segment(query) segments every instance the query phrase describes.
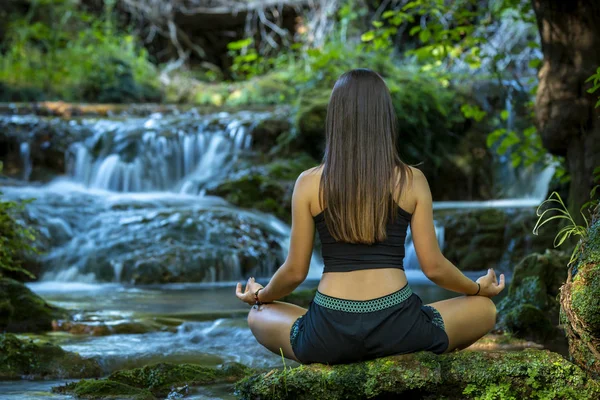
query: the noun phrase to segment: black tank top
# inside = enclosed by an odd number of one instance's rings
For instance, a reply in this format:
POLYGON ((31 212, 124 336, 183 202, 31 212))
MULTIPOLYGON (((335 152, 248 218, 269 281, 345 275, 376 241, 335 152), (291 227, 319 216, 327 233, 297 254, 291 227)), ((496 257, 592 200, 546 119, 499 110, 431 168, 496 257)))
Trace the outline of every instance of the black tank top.
POLYGON ((324 263, 324 272, 343 272, 366 269, 391 268, 397 268, 404 269, 403 262, 405 254, 405 242, 408 228, 412 215, 397 205, 398 211, 396 220, 392 222, 390 217, 387 226, 387 235, 386 240, 377 242, 373 244, 361 244, 335 241, 327 227, 323 211, 313 216, 322 246, 322 256, 324 263))

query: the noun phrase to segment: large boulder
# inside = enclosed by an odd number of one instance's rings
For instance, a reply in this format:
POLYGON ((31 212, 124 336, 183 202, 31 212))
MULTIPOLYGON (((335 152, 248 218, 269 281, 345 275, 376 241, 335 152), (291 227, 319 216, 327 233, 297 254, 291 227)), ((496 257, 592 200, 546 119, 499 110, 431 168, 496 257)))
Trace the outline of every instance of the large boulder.
POLYGON ((253 375, 243 379, 235 385, 241 399, 279 400, 288 399, 318 399, 322 400, 380 398, 435 399, 528 399, 535 398, 588 400, 600 397, 600 384, 587 376, 585 372, 559 355, 546 350, 529 349, 519 352, 477 352, 469 351, 455 352, 438 356, 428 352, 382 358, 369 361, 343 365, 328 366, 320 364, 305 365, 295 368, 286 368, 253 375))
POLYGON ((60 347, 50 343, 35 343, 31 340, 21 340, 14 335, 8 334, 0 334, 0 380, 25 379, 64 379, 100 377, 103 372, 97 360, 82 358, 79 354, 65 351, 60 347))
POLYGON ((306 153, 293 153, 287 158, 275 158, 268 162, 253 164, 247 160, 240 162, 238 170, 223 180, 209 184, 206 188, 206 193, 222 197, 230 203, 239 207, 255 209, 272 214, 284 221, 291 222, 291 200, 295 181, 302 172, 317 165, 317 161, 306 153))
POLYGON ((115 371, 103 380, 83 380, 51 388, 54 393, 74 395, 78 398, 89 399, 111 398, 140 400, 144 399, 153 400, 157 398, 182 398, 187 392, 190 386, 197 386, 221 383, 232 383, 250 374, 253 370, 238 363, 227 363, 215 368, 192 364, 158 363, 139 368, 115 371))
POLYGON ((542 252, 551 246, 554 236, 550 231, 535 236, 532 232, 537 218, 534 207, 530 208, 504 208, 441 210, 435 212, 435 219, 444 229, 444 255, 460 269, 465 271, 495 268, 506 272, 528 254, 535 252, 542 252))
POLYGON ((561 315, 567 334, 570 354, 579 366, 591 372, 595 377, 600 377, 600 218, 597 217, 595 221, 588 230, 587 236, 581 244, 581 252, 578 260, 574 267, 569 270, 567 281, 560 291, 561 315))
POLYGON ((69 319, 70 315, 68 311, 59 307, 48 304, 44 299, 34 293, 22 283, 12 279, 0 277, 0 331, 9 332, 42 332, 52 330, 53 321, 69 319))
POLYGON ((569 257, 566 253, 554 250, 547 250, 544 254, 534 253, 524 258, 514 269, 507 296, 502 299, 498 305, 498 328, 508 331, 519 337, 544 343, 550 347, 549 342, 553 342, 554 346, 565 347, 564 331, 558 328, 559 322, 559 308, 558 296, 560 287, 567 278, 567 265, 569 257))

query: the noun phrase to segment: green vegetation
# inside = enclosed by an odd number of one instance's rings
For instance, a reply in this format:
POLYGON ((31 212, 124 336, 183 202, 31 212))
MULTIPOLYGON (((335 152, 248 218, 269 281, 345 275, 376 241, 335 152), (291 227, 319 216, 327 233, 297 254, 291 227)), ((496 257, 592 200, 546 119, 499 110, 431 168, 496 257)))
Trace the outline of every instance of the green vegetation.
POLYGON ((498 312, 498 327, 512 333, 516 336, 543 343, 558 337, 565 336, 555 328, 559 323, 559 303, 557 299, 560 292, 560 287, 565 281, 567 277, 567 271, 565 267, 568 261, 568 255, 555 250, 547 250, 544 254, 533 253, 524 258, 514 269, 507 296, 503 298, 497 306, 498 312))
POLYGON ((65 319, 69 319, 69 311, 49 304, 43 299, 32 291, 22 283, 10 278, 0 277, 0 331, 9 332, 42 332, 52 330, 53 321, 65 319))
POLYGON ((71 101, 82 100, 102 102, 119 102, 160 100, 156 67, 151 63, 147 52, 132 34, 118 29, 114 9, 116 1, 102 1, 104 9, 102 15, 93 15, 72 0, 32 0, 27 15, 13 16, 8 24, 6 37, 0 51, 0 85, 7 86, 6 90, 0 91, 0 101, 63 100, 71 101))
POLYGON ((98 380, 83 380, 61 386, 53 387, 52 391, 56 393, 75 395, 79 398, 92 399, 100 399, 123 398, 139 400, 146 399, 164 398, 169 395, 172 389, 182 386, 195 386, 219 383, 230 383, 240 379, 252 373, 251 369, 237 363, 227 363, 217 368, 209 367, 193 364, 186 364, 156 363, 145 367, 128 370, 121 370, 114 372, 104 379, 98 380))
MULTIPOLYGON (((22 254, 30 252, 39 253, 34 244, 36 238, 35 231, 31 228, 25 227, 18 222, 16 214, 23 210, 26 204, 33 200, 28 200, 19 202, 13 201, 5 201, 0 198, 0 279, 4 273, 9 271, 12 273, 21 273, 31 278, 36 278, 31 272, 22 267, 22 254)), ((2 171, 2 162, 0 162, 0 174, 2 171)))
POLYGON ((85 359, 78 354, 65 351, 58 346, 48 343, 35 343, 31 340, 18 338, 11 333, 0 334, 0 380, 25 379, 58 379, 99 377, 103 373, 101 367, 95 359, 85 359))
POLYGON ((400 395, 408 398, 443 399, 586 399, 595 398, 600 395, 600 384, 590 378, 579 368, 557 354, 546 351, 529 349, 519 352, 486 352, 466 351, 440 355, 424 352, 407 355, 381 358, 375 360, 344 365, 327 366, 319 364, 304 365, 293 369, 275 370, 245 378, 236 384, 238 395, 243 399, 281 400, 286 399, 360 399, 381 396, 386 398, 400 395))

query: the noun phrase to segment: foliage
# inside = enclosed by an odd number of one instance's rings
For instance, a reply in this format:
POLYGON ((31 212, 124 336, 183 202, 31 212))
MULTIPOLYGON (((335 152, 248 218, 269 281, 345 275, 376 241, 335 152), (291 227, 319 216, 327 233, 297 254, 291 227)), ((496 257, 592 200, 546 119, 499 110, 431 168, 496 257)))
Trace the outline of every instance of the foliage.
MULTIPOLYGON (((588 82, 592 82, 593 85, 592 88, 588 89, 588 93, 594 93, 600 89, 600 67, 598 67, 598 68, 594 74, 585 81, 588 82)), ((596 108, 600 107, 600 96, 595 106, 596 108)))
MULTIPOLYGON (((39 253, 33 244, 36 238, 35 232, 32 228, 24 227, 16 221, 15 214, 22 211, 25 205, 32 201, 31 199, 19 202, 13 201, 5 201, 0 199, 0 276, 2 276, 2 271, 10 271, 19 273, 23 273, 32 278, 36 278, 33 274, 22 267, 21 256, 25 253, 30 252, 39 253)), ((0 173, 2 170, 2 164, 0 161, 0 173)))
MULTIPOLYGON (((501 52, 491 53, 485 50, 485 46, 490 46, 488 39, 490 28, 493 23, 504 18, 521 21, 534 26, 535 18, 529 1, 507 0, 493 2, 491 8, 479 8, 476 1, 466 0, 451 2, 440 0, 414 0, 406 3, 399 9, 386 11, 382 15, 382 21, 373 21, 374 29, 362 34, 362 40, 372 42, 376 50, 385 46, 389 37, 397 33, 398 28, 408 29, 408 35, 418 38, 419 46, 406 52, 405 56, 413 56, 425 71, 435 71, 442 78, 448 75, 447 71, 456 63, 466 64, 469 68, 475 70, 487 66, 486 74, 497 77, 502 85, 507 76, 506 54, 501 52)), ((534 164, 556 165, 556 176, 564 182, 568 179, 558 157, 548 155, 534 125, 519 129, 511 126, 508 120, 510 116, 508 110, 504 110, 498 118, 492 117, 492 125, 499 126, 488 135, 487 146, 502 156, 507 155, 513 167, 523 166, 528 167, 534 164)), ((465 104, 460 108, 466 118, 472 118, 479 122, 486 116, 487 112, 473 104, 465 104)), ((540 58, 535 58, 530 61, 530 67, 535 68, 540 64, 540 58)), ((531 41, 526 45, 530 48, 539 48, 538 42, 531 41)), ((509 82, 506 88, 507 92, 515 90, 509 82)), ((538 86, 534 86, 530 94, 535 94, 538 86)), ((533 108, 531 102, 528 107, 533 108)))
MULTIPOLYGON (((590 192, 590 200, 581 207, 580 212, 583 218, 585 226, 578 225, 573 218, 559 194, 557 192, 553 192, 548 199, 541 203, 537 210, 538 220, 533 230, 534 234, 538 234, 540 227, 551 221, 557 220, 566 222, 566 225, 561 228, 555 237, 554 244, 555 248, 563 244, 566 240, 572 236, 578 236, 583 240, 587 237, 590 219, 594 212, 598 209, 600 201, 598 197, 598 191, 600 188, 600 166, 594 170, 594 181, 598 183, 590 192)), ((575 246, 571 255, 568 265, 572 265, 576 260, 580 250, 582 241, 580 239, 575 246)))
POLYGON ((146 50, 140 46, 132 33, 120 31, 116 26, 116 19, 113 9, 116 1, 104 1, 104 15, 100 17, 94 16, 80 8, 78 2, 67 0, 33 0, 26 16, 15 16, 8 25, 7 36, 3 44, 4 54, 0 54, 0 83, 26 91, 30 88, 41 88, 46 98, 58 98, 66 100, 127 101, 139 101, 157 97, 157 71, 150 61, 146 50))

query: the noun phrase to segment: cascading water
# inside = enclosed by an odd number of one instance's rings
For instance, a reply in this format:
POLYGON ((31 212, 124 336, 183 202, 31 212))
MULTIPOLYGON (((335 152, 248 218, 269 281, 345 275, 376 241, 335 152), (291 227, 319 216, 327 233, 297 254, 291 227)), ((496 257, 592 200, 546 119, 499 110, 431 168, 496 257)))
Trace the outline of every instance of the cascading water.
POLYGON ((252 113, 240 112, 234 118, 229 113, 220 113, 214 116, 202 117, 194 113, 189 113, 181 117, 166 118, 159 114, 153 114, 148 118, 129 118, 123 121, 107 120, 99 120, 88 124, 88 129, 95 133, 84 141, 76 143, 71 146, 68 164, 68 172, 75 182, 79 182, 88 187, 120 192, 177 191, 196 194, 202 184, 227 172, 227 164, 233 162, 238 152, 249 149, 251 142, 250 130, 254 124, 267 117, 270 113, 252 113))
MULTIPOLYGON (((67 175, 43 186, 8 187, 2 190, 7 198, 36 198, 27 208, 25 218, 40 231, 45 252, 41 257, 44 268, 43 280, 52 281, 159 283, 235 281, 251 275, 268 278, 285 259, 289 242, 289 227, 271 215, 237 209, 218 197, 203 195, 204 185, 226 178, 239 153, 251 149, 252 127, 273 113, 240 112, 235 114, 222 113, 202 116, 193 110, 179 115, 152 114, 146 118, 70 120, 68 128, 78 132, 81 139, 72 144, 66 154, 67 175)), ((21 153, 26 178, 31 172, 29 143, 22 142, 21 153)), ((309 277, 317 277, 322 269, 319 257, 314 256, 309 277)), ((23 117, 11 117, 18 122, 23 117)))

